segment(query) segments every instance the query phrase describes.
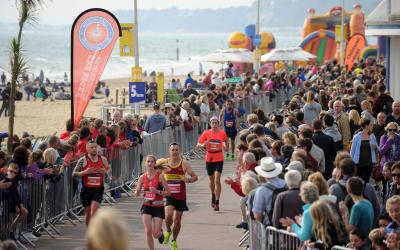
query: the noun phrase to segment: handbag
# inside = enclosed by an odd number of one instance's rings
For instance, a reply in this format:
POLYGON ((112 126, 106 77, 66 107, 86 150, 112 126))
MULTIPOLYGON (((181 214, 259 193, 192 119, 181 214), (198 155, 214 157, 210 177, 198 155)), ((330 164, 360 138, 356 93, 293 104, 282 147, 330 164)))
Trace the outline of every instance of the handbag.
POLYGON ((189 117, 189 119, 185 121, 184 122, 184 127, 185 131, 192 131, 194 128, 192 118, 189 117))

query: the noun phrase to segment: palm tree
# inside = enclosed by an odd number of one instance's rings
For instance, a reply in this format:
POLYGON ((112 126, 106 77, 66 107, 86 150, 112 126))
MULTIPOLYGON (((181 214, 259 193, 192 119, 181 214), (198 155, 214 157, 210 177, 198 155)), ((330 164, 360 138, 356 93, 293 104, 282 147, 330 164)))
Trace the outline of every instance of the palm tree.
POLYGON ((9 108, 9 127, 8 131, 9 137, 7 145, 8 152, 11 154, 12 152, 12 140, 14 132, 15 103, 16 85, 19 78, 26 72, 27 68, 27 64, 22 52, 21 40, 24 26, 26 23, 33 24, 37 22, 37 11, 43 0, 16 0, 16 4, 19 11, 19 28, 17 37, 12 39, 10 46, 10 55, 11 77, 11 88, 9 108))

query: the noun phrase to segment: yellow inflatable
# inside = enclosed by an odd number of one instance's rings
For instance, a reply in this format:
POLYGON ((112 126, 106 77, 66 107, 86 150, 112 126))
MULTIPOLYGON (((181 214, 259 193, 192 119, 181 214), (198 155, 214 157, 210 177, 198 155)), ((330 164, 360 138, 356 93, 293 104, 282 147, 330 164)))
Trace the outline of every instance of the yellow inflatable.
POLYGON ((246 48, 248 45, 249 41, 244 33, 238 32, 233 32, 230 36, 228 40, 230 49, 231 48, 246 48))

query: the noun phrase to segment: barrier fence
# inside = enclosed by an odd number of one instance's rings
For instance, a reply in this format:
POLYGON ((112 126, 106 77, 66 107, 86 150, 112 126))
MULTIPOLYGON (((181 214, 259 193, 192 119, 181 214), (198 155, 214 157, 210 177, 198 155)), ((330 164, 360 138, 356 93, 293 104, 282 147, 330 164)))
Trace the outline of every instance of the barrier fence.
MULTIPOLYGON (((83 210, 79 196, 82 186, 80 178, 73 177, 72 173, 77 163, 76 159, 64 167, 54 166, 52 175, 45 175, 43 169, 25 169, 24 179, 19 182, 18 189, 22 203, 28 211, 28 215, 18 227, 17 232, 18 238, 17 242, 21 247, 26 249, 25 243, 33 247, 35 246, 31 237, 27 236, 29 232, 42 230, 51 237, 56 237, 62 233, 55 226, 61 222, 69 222, 74 225, 81 222, 79 216, 83 210)), ((122 192, 130 196, 139 177, 142 172, 142 160, 145 155, 152 154, 158 158, 168 156, 169 142, 179 142, 184 158, 188 160, 199 159, 204 156, 205 150, 194 148, 200 134, 207 126, 208 118, 199 123, 195 123, 193 130, 186 131, 183 125, 170 127, 152 134, 143 134, 143 144, 127 149, 122 149, 118 147, 113 147, 108 150, 101 150, 101 154, 106 157, 112 170, 110 175, 105 180, 105 189, 103 200, 105 204, 113 205, 122 192)), ((272 95, 264 94, 258 95, 253 98, 245 98, 235 103, 236 107, 244 110, 243 118, 257 108, 261 108, 267 114, 277 110, 281 106, 281 102, 295 91, 293 88, 290 92, 281 91, 272 95)), ((9 226, 16 216, 15 206, 11 199, 10 189, 2 189, 0 193, 0 241, 9 238, 9 226)), ((272 229, 266 229, 255 222, 254 230, 250 232, 251 245, 261 247, 253 249, 262 249, 268 239, 268 233, 272 229)), ((41 143, 47 141, 47 138, 41 137, 33 141, 34 148, 38 147, 41 143)), ((118 107, 107 106, 107 110, 118 110, 118 107)), ((218 114, 218 109, 209 115, 218 114)))

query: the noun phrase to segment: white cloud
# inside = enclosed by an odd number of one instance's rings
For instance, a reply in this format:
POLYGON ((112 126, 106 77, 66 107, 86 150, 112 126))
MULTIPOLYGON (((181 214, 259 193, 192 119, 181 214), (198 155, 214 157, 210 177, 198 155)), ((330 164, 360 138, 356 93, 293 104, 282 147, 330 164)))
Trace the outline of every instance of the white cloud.
MULTIPOLYGON (((97 7, 110 10, 125 9, 133 9, 133 0, 50 0, 44 0, 45 4, 40 11, 40 23, 66 24, 71 23, 76 16, 85 9, 97 7)), ((172 7, 193 9, 216 8, 220 8, 236 6, 250 6, 255 0, 138 0, 138 9, 150 9, 152 8, 163 9, 172 7)), ((2 17, 1 21, 10 22, 16 21, 18 14, 15 5, 15 0, 0 0, 0 16, 2 17)))

